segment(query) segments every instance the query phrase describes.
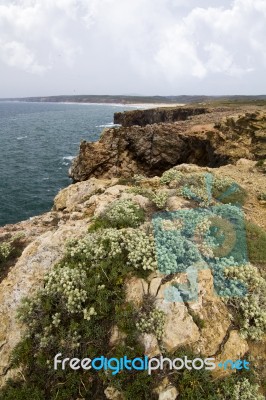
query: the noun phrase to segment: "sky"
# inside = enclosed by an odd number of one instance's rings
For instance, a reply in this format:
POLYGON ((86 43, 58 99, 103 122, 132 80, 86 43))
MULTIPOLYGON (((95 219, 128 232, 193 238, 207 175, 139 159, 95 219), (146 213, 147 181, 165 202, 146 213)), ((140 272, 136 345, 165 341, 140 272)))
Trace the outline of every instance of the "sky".
POLYGON ((194 95, 266 94, 266 0, 86 0, 0 0, 0 98, 11 97, 83 94, 161 95, 194 95))

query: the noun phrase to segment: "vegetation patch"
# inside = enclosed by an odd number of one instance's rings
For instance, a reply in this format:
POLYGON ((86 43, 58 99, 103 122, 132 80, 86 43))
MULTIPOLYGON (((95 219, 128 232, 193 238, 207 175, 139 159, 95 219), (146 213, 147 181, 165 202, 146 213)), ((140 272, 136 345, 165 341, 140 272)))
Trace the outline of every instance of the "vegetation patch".
POLYGON ((246 285, 247 290, 245 296, 235 297, 229 297, 227 300, 227 305, 232 309, 235 321, 238 325, 241 333, 244 338, 248 338, 254 340, 258 340, 262 339, 266 331, 266 281, 260 274, 257 268, 251 265, 246 265, 242 267, 230 267, 225 270, 225 275, 236 280, 236 291, 240 281, 241 282, 246 285))
POLYGON ((257 264, 265 267, 266 265, 266 232, 256 224, 247 221, 245 227, 246 227, 246 231, 248 251, 248 256, 251 263, 257 264))
POLYGON ((92 225, 90 226, 89 231, 93 231, 98 229, 113 228, 121 229, 122 228, 132 227, 137 227, 144 222, 145 218, 145 213, 143 209, 139 205, 135 203, 131 200, 117 200, 110 205, 102 214, 102 215, 95 219, 92 225))
POLYGON ((0 242, 0 281, 5 277, 9 269, 14 263, 19 256, 21 255, 23 250, 25 246, 25 235, 22 233, 18 233, 12 237, 8 240, 7 240, 0 242))
MULTIPOLYGON (((212 266, 214 277, 224 290, 222 277, 224 273, 233 282, 230 290, 235 289, 235 297, 224 298, 243 337, 254 339, 262 338, 266 330, 266 282, 257 268, 250 265, 236 267, 234 258, 227 259, 216 251, 225 235, 213 232, 217 227, 210 206, 219 209, 219 202, 237 202, 227 207, 236 218, 242 215, 239 205, 244 203, 245 192, 230 179, 221 179, 209 174, 185 174, 173 169, 161 175, 160 184, 165 188, 153 189, 142 187, 143 176, 134 176, 134 187, 131 192, 141 194, 149 198, 158 210, 164 210, 171 189, 177 194, 196 201, 202 208, 200 213, 194 214, 187 210, 181 210, 180 219, 162 218, 158 217, 154 223, 158 224, 157 239, 152 235, 151 223, 143 224, 146 218, 144 210, 132 200, 118 200, 109 205, 103 213, 95 219, 88 232, 82 239, 68 242, 64 256, 45 277, 44 286, 33 296, 23 300, 17 316, 26 327, 26 334, 13 351, 11 363, 12 368, 22 368, 21 379, 9 380, 0 393, 0 400, 49 400, 106 399, 104 392, 108 386, 122 393, 126 400, 143 399, 159 399, 155 391, 165 377, 178 389, 180 400, 263 400, 259 394, 255 376, 239 371, 226 379, 215 380, 207 370, 177 371, 159 370, 150 375, 145 371, 124 371, 112 376, 111 371, 57 370, 53 370, 53 357, 61 351, 64 357, 93 358, 103 354, 107 358, 128 356, 128 358, 143 357, 145 351, 139 341, 140 333, 153 333, 160 342, 164 334, 165 314, 154 307, 153 298, 145 296, 141 310, 136 310, 132 304, 125 301, 125 282, 131 276, 146 278, 157 269, 157 260, 160 256, 165 274, 182 272, 195 263, 218 259, 212 266), (122 340, 111 347, 109 343, 114 325, 123 334, 122 340), (241 299, 237 294, 244 285, 248 290, 241 299), (156 239, 161 243, 156 249, 156 239)), ((265 262, 265 233, 252 224, 246 223, 249 257, 253 263, 265 262)), ((5 264, 16 247, 14 240, 1 245, 0 262, 5 264)), ((173 354, 167 354, 162 347, 162 355, 172 359, 181 357, 198 358, 188 349, 180 349, 173 354)), ((205 323, 191 310, 191 316, 201 330, 205 323)), ((186 301, 186 291, 181 296, 186 301)), ((196 282, 190 281, 191 287, 196 282)), ((221 218, 226 216, 221 212, 221 218)))

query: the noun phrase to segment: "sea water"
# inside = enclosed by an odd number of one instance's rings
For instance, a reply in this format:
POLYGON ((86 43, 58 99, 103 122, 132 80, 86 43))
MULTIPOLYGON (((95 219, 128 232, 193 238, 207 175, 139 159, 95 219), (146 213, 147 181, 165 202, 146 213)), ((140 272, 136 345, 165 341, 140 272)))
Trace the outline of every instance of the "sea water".
POLYGON ((58 191, 72 183, 68 176, 68 170, 73 159, 78 154, 79 144, 82 139, 89 141, 95 141, 99 139, 100 134, 105 126, 112 127, 113 113, 133 108, 119 105, 79 104, 8 102, 0 101, 0 226, 10 223, 14 223, 42 213, 51 209, 54 197, 58 191))

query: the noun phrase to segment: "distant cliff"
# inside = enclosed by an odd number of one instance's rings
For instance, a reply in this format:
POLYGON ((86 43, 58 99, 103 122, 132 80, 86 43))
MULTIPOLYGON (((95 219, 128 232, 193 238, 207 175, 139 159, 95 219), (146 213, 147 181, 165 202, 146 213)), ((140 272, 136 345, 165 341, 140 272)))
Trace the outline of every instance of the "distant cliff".
POLYGON ((209 111, 205 108, 179 107, 174 107, 170 108, 158 108, 143 110, 136 110, 124 112, 119 112, 114 114, 114 124, 120 124, 124 127, 127 127, 135 125, 144 126, 149 124, 162 123, 169 123, 179 121, 184 121, 193 116, 207 113, 209 111))
POLYGON ((216 167, 230 163, 234 163, 241 158, 257 160, 266 158, 265 125, 266 112, 244 112, 240 110, 223 109, 207 111, 203 108, 177 108, 168 110, 156 109, 142 111, 135 111, 116 114, 115 121, 127 126, 104 130, 99 141, 94 143, 82 141, 78 157, 74 160, 70 170, 70 176, 75 182, 85 180, 91 177, 102 177, 109 178, 115 176, 129 177, 138 172, 147 176, 154 176, 162 173, 173 166, 183 163, 193 163, 201 166, 216 167), (167 123, 162 120, 182 118, 187 120, 167 123), (233 114, 240 111, 243 113, 233 114))

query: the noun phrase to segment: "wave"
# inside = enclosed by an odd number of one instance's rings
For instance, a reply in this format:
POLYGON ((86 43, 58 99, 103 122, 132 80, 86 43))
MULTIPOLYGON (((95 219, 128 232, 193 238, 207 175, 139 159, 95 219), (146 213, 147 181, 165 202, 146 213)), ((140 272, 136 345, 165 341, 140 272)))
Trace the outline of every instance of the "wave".
POLYGON ((112 127, 121 126, 120 124, 115 124, 112 122, 109 123, 101 125, 96 125, 96 127, 97 127, 106 128, 104 127, 108 128, 112 127))
POLYGON ((63 160, 71 161, 76 157, 74 156, 67 156, 63 157, 63 160))
POLYGON ((29 136, 22 136, 15 138, 18 140, 22 140, 27 138, 29 136))

